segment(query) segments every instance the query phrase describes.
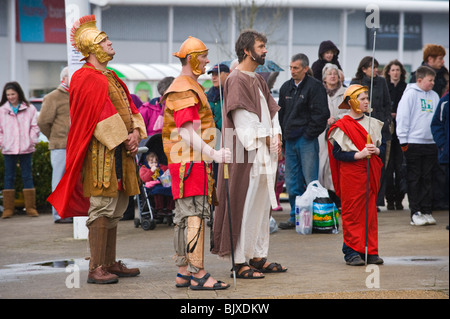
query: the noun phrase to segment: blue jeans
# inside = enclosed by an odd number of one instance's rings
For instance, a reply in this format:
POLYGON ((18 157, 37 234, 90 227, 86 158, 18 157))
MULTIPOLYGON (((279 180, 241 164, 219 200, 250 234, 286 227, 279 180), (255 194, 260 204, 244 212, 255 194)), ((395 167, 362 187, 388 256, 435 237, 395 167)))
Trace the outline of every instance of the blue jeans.
POLYGON ((343 244, 342 251, 344 254, 344 259, 345 261, 349 261, 352 258, 357 255, 360 255, 361 258, 364 258, 365 256, 357 252, 345 244, 345 241, 343 244))
POLYGON ((307 185, 311 182, 318 179, 319 159, 319 144, 317 138, 310 140, 300 136, 299 138, 291 140, 286 140, 285 145, 285 182, 287 191, 289 195, 289 200, 291 208, 290 215, 290 221, 295 224, 295 202, 296 196, 302 195, 306 189, 307 185))
POLYGON ((19 161, 21 170, 21 174, 23 183, 23 188, 26 189, 34 188, 33 178, 32 173, 32 156, 33 152, 28 154, 12 155, 3 155, 4 159, 5 172, 4 179, 4 189, 15 189, 15 179, 16 175, 17 161, 19 161))

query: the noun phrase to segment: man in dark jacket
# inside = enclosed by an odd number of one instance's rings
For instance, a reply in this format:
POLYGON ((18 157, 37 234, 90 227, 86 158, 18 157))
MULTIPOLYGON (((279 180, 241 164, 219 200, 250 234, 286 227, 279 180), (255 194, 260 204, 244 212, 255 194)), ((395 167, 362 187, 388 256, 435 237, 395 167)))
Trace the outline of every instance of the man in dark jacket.
POLYGON ((308 75, 309 61, 305 54, 296 54, 291 58, 290 69, 292 78, 283 84, 280 91, 278 104, 281 108, 279 112, 279 120, 285 142, 285 181, 291 207, 290 218, 287 222, 280 223, 279 227, 283 229, 295 228, 295 200, 296 196, 302 195, 310 182, 318 179, 319 151, 318 136, 325 130, 330 113, 327 101, 327 95, 323 83, 308 75))

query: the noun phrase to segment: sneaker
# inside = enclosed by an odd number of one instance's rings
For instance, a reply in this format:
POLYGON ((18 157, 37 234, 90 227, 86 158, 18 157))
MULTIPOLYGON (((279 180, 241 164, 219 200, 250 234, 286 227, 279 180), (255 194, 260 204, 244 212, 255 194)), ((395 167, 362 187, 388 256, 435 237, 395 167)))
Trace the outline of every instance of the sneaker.
POLYGON ((356 255, 350 258, 350 259, 346 261, 346 264, 352 266, 361 266, 365 265, 365 261, 358 255, 356 255))
POLYGON ((384 262, 384 260, 377 255, 371 255, 367 256, 367 263, 370 264, 383 264, 384 262))
POLYGON ((428 222, 424 215, 420 212, 417 212, 413 214, 411 218, 411 225, 420 226, 427 225, 428 223, 428 222))
POLYGON ((285 222, 280 222, 279 224, 279 228, 282 229, 291 229, 295 228, 295 224, 289 220, 285 222))
POLYGON ((431 214, 423 214, 423 215, 426 220, 428 225, 434 225, 436 224, 436 220, 434 218, 431 214))

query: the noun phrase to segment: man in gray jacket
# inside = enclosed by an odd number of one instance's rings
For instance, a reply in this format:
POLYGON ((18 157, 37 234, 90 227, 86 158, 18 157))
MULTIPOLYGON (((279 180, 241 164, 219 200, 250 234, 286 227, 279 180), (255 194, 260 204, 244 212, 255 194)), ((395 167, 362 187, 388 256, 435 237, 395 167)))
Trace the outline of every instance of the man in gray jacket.
MULTIPOLYGON (((68 133, 70 125, 69 92, 69 80, 68 67, 65 67, 61 72, 60 76, 61 82, 57 88, 44 97, 41 110, 38 119, 38 125, 41 131, 49 139, 49 148, 51 152, 52 178, 52 191, 54 191, 65 171, 66 155, 66 148, 68 133)), ((55 209, 56 208, 52 208, 53 219, 55 223, 68 223, 72 222, 72 218, 61 219, 55 209)))

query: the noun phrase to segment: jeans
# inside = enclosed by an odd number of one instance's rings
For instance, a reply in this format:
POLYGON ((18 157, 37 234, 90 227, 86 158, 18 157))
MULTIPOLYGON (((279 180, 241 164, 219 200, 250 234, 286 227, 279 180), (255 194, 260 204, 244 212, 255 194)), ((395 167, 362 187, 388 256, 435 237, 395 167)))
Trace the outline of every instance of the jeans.
POLYGON ((23 189, 29 189, 34 188, 33 178, 32 173, 32 156, 33 152, 28 154, 10 155, 3 155, 4 159, 5 172, 4 181, 4 189, 15 189, 15 179, 16 175, 17 161, 19 161, 21 170, 21 174, 23 183, 23 189))
POLYGON ((344 260, 347 261, 348 261, 354 257, 354 256, 359 255, 361 256, 361 257, 365 257, 363 254, 363 256, 359 253, 354 250, 345 244, 345 241, 343 244, 342 251, 344 254, 344 260))
MULTIPOLYGON (((54 149, 50 151, 51 158, 52 174, 52 191, 54 191, 55 190, 65 171, 66 155, 66 149, 54 149)), ((52 213, 54 221, 59 220, 60 218, 58 214, 55 209, 55 208, 52 207, 52 213)))
POLYGON ((306 189, 307 185, 311 182, 318 179, 319 161, 319 144, 317 138, 310 140, 300 136, 299 138, 285 141, 285 182, 287 191, 289 195, 289 200, 291 208, 290 215, 290 221, 295 224, 295 202, 296 196, 302 195, 306 189))

